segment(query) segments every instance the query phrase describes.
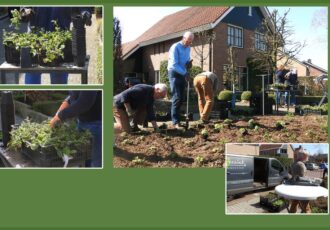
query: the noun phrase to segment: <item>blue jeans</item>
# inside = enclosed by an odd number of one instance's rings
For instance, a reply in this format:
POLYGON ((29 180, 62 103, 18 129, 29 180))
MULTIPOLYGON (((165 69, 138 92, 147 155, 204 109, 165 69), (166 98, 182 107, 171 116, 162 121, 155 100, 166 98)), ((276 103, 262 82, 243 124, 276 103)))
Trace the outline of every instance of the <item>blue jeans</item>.
POLYGON ((283 93, 279 92, 275 92, 275 96, 277 105, 280 105, 281 99, 281 94, 283 93))
POLYGON ((91 158, 90 162, 86 162, 86 167, 102 167, 102 121, 82 122, 78 120, 78 129, 81 130, 89 130, 91 133, 93 138, 92 143, 92 151, 91 158))
MULTIPOLYGON (((51 84, 67 84, 68 78, 68 74, 66 73, 50 73, 51 84)), ((25 74, 25 84, 41 84, 41 74, 32 73, 29 73, 25 74)))
MULTIPOLYGON (((291 104, 295 105, 296 104, 296 100, 295 95, 293 91, 290 91, 290 103, 291 104)), ((285 92, 285 103, 288 104, 289 104, 288 101, 289 103, 289 93, 287 92, 285 92)))
POLYGON ((186 84, 185 77, 179 74, 174 71, 170 70, 168 73, 171 91, 172 96, 171 115, 172 121, 174 125, 179 124, 180 120, 180 108, 182 104, 183 100, 185 85, 186 84))

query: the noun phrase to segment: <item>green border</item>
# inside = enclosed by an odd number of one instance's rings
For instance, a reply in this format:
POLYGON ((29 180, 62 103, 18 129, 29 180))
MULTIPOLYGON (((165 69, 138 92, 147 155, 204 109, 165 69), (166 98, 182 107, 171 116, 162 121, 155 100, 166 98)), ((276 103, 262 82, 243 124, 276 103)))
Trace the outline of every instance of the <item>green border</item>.
MULTIPOLYGON (((188 5, 265 5, 265 0, 248 1, 244 0, 239 1, 217 0, 210 1, 156 0, 157 2, 149 0, 104 1, 96 0, 60 0, 56 1, 36 0, 7 1, 0 4, 20 5, 43 4, 53 5, 58 4, 73 4, 104 5, 104 31, 104 86, 33 86, 17 86, 16 89, 104 89, 104 170, 0 170, 0 227, 14 229, 22 228, 33 229, 142 229, 215 229, 223 228, 236 229, 276 229, 280 228, 325 229, 330 227, 329 215, 325 216, 245 216, 225 215, 224 169, 113 169, 112 164, 112 145, 113 141, 112 104, 112 6, 153 5, 175 6, 188 5)), ((267 1, 268 6, 280 5, 285 6, 325 6, 330 4, 320 0, 308 1, 281 0, 277 1, 267 1)), ((3 89, 12 87, 0 86, 3 89)))

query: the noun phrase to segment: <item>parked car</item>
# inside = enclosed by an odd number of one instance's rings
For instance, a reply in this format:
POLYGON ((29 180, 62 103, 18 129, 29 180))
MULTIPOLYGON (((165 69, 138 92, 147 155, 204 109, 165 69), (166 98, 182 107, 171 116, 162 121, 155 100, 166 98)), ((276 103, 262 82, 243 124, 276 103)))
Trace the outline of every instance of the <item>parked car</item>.
POLYGON ((319 166, 320 169, 324 169, 328 168, 328 163, 321 163, 319 166))
POLYGON ((307 169, 310 170, 315 170, 319 169, 319 166, 317 164, 313 163, 307 163, 305 164, 307 169))
POLYGON ((227 196, 235 195, 237 194, 275 186, 282 183, 284 179, 288 179, 288 173, 284 166, 275 158, 270 158, 255 156, 248 156, 227 154, 227 171, 226 169, 227 176, 226 180, 227 186, 227 196))

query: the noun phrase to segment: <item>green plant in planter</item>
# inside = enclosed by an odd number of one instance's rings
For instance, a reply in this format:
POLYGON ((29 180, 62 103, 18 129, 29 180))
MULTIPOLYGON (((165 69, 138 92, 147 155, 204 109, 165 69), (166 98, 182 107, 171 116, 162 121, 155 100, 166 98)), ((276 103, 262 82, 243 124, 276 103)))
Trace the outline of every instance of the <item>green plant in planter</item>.
POLYGON ((19 39, 19 34, 15 32, 9 31, 7 31, 3 30, 3 44, 7 46, 15 47, 17 50, 18 48, 17 46, 16 48, 16 44, 19 39))
POLYGON ((11 9, 12 18, 10 19, 11 23, 11 26, 12 24, 15 28, 16 29, 18 30, 20 26, 22 18, 21 15, 21 13, 16 9, 12 10, 11 9))
POLYGON ((78 131, 75 122, 66 123, 60 126, 54 128, 50 128, 49 121, 45 121, 41 123, 32 122, 28 119, 26 119, 17 127, 12 129, 11 133, 11 139, 7 148, 16 150, 21 149, 24 147, 30 148, 32 150, 37 150, 45 148, 54 148, 58 156, 61 157, 64 155, 70 156, 76 153, 76 150, 79 149, 91 140, 91 133, 88 131, 78 131))
POLYGON ((45 32, 41 32, 39 39, 41 46, 39 50, 39 54, 44 54, 43 60, 42 58, 43 63, 52 63, 57 60, 61 58, 64 58, 64 53, 63 51, 65 47, 65 43, 69 40, 72 40, 72 36, 71 32, 66 30, 62 30, 58 25, 57 21, 52 21, 54 25, 55 29, 55 31, 51 32, 49 31, 45 32))
POLYGON ((228 90, 224 90, 220 92, 217 98, 219 99, 217 100, 226 101, 231 101, 232 99, 233 94, 232 91, 228 90))
POLYGON ((243 92, 242 92, 241 96, 241 100, 244 101, 249 101, 252 95, 252 92, 250 91, 245 91, 243 92))

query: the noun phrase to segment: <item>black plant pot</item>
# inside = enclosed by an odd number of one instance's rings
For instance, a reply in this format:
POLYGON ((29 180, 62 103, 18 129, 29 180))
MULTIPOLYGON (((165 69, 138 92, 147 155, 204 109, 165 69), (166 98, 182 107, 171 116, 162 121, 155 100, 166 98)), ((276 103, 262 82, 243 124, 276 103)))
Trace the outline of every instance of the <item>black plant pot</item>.
POLYGON ((45 63, 43 60, 45 57, 46 59, 46 51, 44 50, 42 50, 41 53, 38 58, 39 64, 41 66, 54 67, 58 67, 60 65, 61 61, 61 57, 56 58, 56 59, 51 62, 49 62, 45 63))
POLYGON ((73 62, 72 44, 72 41, 71 40, 67 40, 65 43, 65 48, 63 50, 64 55, 64 59, 62 61, 66 63, 71 62, 73 62))
POLYGON ((74 64, 79 67, 83 67, 85 66, 86 56, 74 56, 74 64))
POLYGON ((22 68, 27 68, 32 67, 32 63, 31 48, 29 47, 22 47, 20 51, 20 64, 22 68))
POLYGON ((230 108, 230 103, 226 101, 219 100, 215 100, 213 110, 215 112, 218 114, 218 118, 221 119, 227 119, 228 117, 228 112, 230 108))
POLYGON ((5 50, 5 58, 6 62, 11 64, 18 65, 20 64, 20 51, 18 50, 16 50, 15 46, 12 44, 8 45, 6 45, 4 46, 5 50))

